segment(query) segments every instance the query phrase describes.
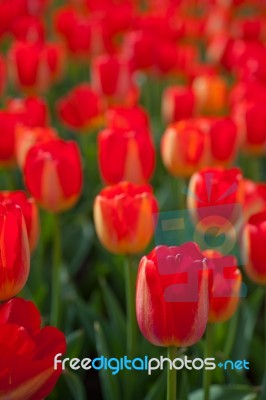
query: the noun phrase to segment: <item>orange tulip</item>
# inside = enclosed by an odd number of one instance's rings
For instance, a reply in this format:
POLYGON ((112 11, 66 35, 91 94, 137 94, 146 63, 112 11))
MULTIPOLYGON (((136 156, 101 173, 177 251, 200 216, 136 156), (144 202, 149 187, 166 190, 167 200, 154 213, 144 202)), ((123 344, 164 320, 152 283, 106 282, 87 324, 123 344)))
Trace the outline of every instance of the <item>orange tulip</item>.
POLYGON ((163 162, 168 171, 175 176, 180 177, 189 177, 199 169, 208 164, 208 156, 209 140, 208 135, 191 121, 181 121, 177 123, 170 125, 165 132, 162 138, 161 145, 161 153, 163 162))
POLYGON ((103 246, 111 252, 117 254, 131 254, 138 253, 144 250, 149 243, 152 237, 154 229, 154 215, 157 211, 157 203, 152 193, 151 187, 147 185, 135 185, 127 182, 124 182, 108 187, 102 190, 96 197, 93 208, 95 228, 99 239, 103 246))

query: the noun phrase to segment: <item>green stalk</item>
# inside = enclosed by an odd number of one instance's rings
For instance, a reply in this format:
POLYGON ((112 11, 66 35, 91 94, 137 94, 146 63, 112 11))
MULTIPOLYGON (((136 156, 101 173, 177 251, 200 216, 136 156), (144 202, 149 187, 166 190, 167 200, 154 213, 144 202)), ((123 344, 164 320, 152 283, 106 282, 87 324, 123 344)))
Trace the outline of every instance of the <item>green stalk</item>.
MULTIPOLYGON (((169 365, 168 367, 167 376, 167 400, 176 400, 177 392, 177 385, 176 369, 174 368, 171 369, 169 365)), ((168 349, 168 357, 170 360, 174 360, 176 357, 177 351, 176 347, 172 346, 169 346, 168 349)))
POLYGON ((127 260, 125 268, 126 297, 127 317, 127 352, 129 357, 135 356, 136 344, 137 327, 136 318, 135 292, 136 280, 136 276, 135 271, 132 260, 132 256, 127 255, 127 260))
MULTIPOLYGON (((213 324, 208 324, 207 327, 205 335, 205 358, 208 358, 212 356, 212 346, 213 328, 213 324)), ((204 373, 203 380, 204 396, 204 400, 210 400, 210 396, 211 378, 211 370, 206 370, 205 368, 204 373)))
POLYGON ((61 250, 61 238, 59 218, 58 214, 54 214, 54 238, 53 236, 54 241, 53 256, 52 275, 51 302, 51 315, 50 319, 51 325, 58 327, 60 323, 61 305, 61 269, 62 265, 61 250))

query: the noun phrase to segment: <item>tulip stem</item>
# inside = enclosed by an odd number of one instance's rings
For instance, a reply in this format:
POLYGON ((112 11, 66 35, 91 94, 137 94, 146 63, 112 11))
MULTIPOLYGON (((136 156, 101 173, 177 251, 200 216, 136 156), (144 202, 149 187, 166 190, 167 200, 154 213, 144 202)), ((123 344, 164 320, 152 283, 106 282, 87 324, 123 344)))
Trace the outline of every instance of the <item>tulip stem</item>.
POLYGON ((54 234, 53 241, 54 245, 53 252, 52 280, 52 286, 51 291, 52 289, 51 297, 52 295, 51 314, 51 325, 58 327, 59 325, 60 314, 61 292, 61 268, 62 264, 61 255, 61 241, 59 217, 57 214, 54 214, 54 234))
POLYGON ((132 256, 128 255, 127 258, 127 262, 125 268, 126 297, 127 317, 127 348, 128 356, 131 357, 135 355, 136 337, 137 332, 136 315, 135 294, 136 278, 135 269, 133 263, 132 256))
MULTIPOLYGON (((170 368, 170 364, 168 367, 167 380, 167 400, 176 400, 177 392, 176 373, 176 369, 174 368, 170 368)), ((168 348, 168 357, 170 360, 174 360, 175 359, 177 354, 177 350, 176 347, 170 346, 168 348)))
MULTIPOLYGON (((213 324, 208 324, 206 329, 205 336, 205 358, 208 358, 212 356, 212 348, 213 328, 213 324)), ((213 371, 207 370, 205 368, 204 373, 203 380, 204 396, 204 400, 209 400, 210 398, 211 377, 211 372, 213 371)))

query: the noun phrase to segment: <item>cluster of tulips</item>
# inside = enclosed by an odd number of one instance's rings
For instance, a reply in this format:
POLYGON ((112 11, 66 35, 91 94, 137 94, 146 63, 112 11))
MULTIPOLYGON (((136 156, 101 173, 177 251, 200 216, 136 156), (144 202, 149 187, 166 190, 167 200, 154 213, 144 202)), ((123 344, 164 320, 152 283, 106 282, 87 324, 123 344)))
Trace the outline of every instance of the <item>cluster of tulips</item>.
MULTIPOLYGON (((48 0, 0 0, 0 44, 3 50, 0 60, 0 161, 2 182, 11 177, 8 190, 0 185, 0 400, 42 400, 51 393, 62 371, 60 367, 54 370, 54 356, 66 353, 66 336, 59 329, 63 330, 62 293, 62 267, 59 217, 79 206, 90 183, 86 175, 84 152, 89 143, 86 137, 98 135, 93 151, 97 154, 98 165, 91 166, 104 187, 93 198, 92 214, 97 238, 108 252, 126 258, 125 275, 127 327, 127 353, 131 358, 138 355, 137 344, 141 333, 151 344, 168 348, 170 359, 176 355, 175 349, 195 345, 213 324, 226 322, 236 313, 240 302, 242 281, 264 286, 266 282, 266 189, 264 165, 266 152, 266 7, 263 0, 153 0, 70 0, 62 7, 48 0), (162 205, 155 195, 160 189, 156 181, 160 161, 156 163, 156 158, 162 161, 163 179, 187 185, 186 204, 180 188, 168 194, 177 210, 186 209, 197 234, 180 244, 159 243, 145 256, 156 231, 162 205), (32 255, 38 247, 42 229, 40 210, 43 218, 52 218, 54 253, 50 285, 51 299, 49 317, 50 326, 42 327, 39 310, 23 291, 30 275, 32 255), (205 234, 213 235, 213 230, 240 248, 240 257, 232 253, 233 246, 207 246, 205 234), (159 99, 161 109, 152 109, 153 97, 159 99), (139 265, 137 277, 134 264, 137 257, 139 265), (76 82, 70 89, 67 80, 76 82), (164 133, 158 128, 165 124, 164 133)), ((175 371, 168 370, 167 400, 177 400, 177 392, 175 371)), ((204 399, 210 399, 211 377, 207 373, 204 377, 204 399)), ((125 376, 128 384, 123 398, 130 400, 135 390, 125 376)), ((206 355, 210 357, 210 335, 205 334, 206 355)), ((266 379, 260 389, 266 397, 266 379)))

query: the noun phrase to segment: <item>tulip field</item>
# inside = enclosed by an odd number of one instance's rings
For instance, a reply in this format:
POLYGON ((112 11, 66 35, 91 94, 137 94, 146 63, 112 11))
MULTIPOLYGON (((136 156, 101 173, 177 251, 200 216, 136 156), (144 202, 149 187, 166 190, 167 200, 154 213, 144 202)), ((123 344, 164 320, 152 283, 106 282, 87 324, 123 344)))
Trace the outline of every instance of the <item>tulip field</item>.
POLYGON ((266 400, 266 1, 259 0, 0 0, 0 367, 0 400, 266 400))

